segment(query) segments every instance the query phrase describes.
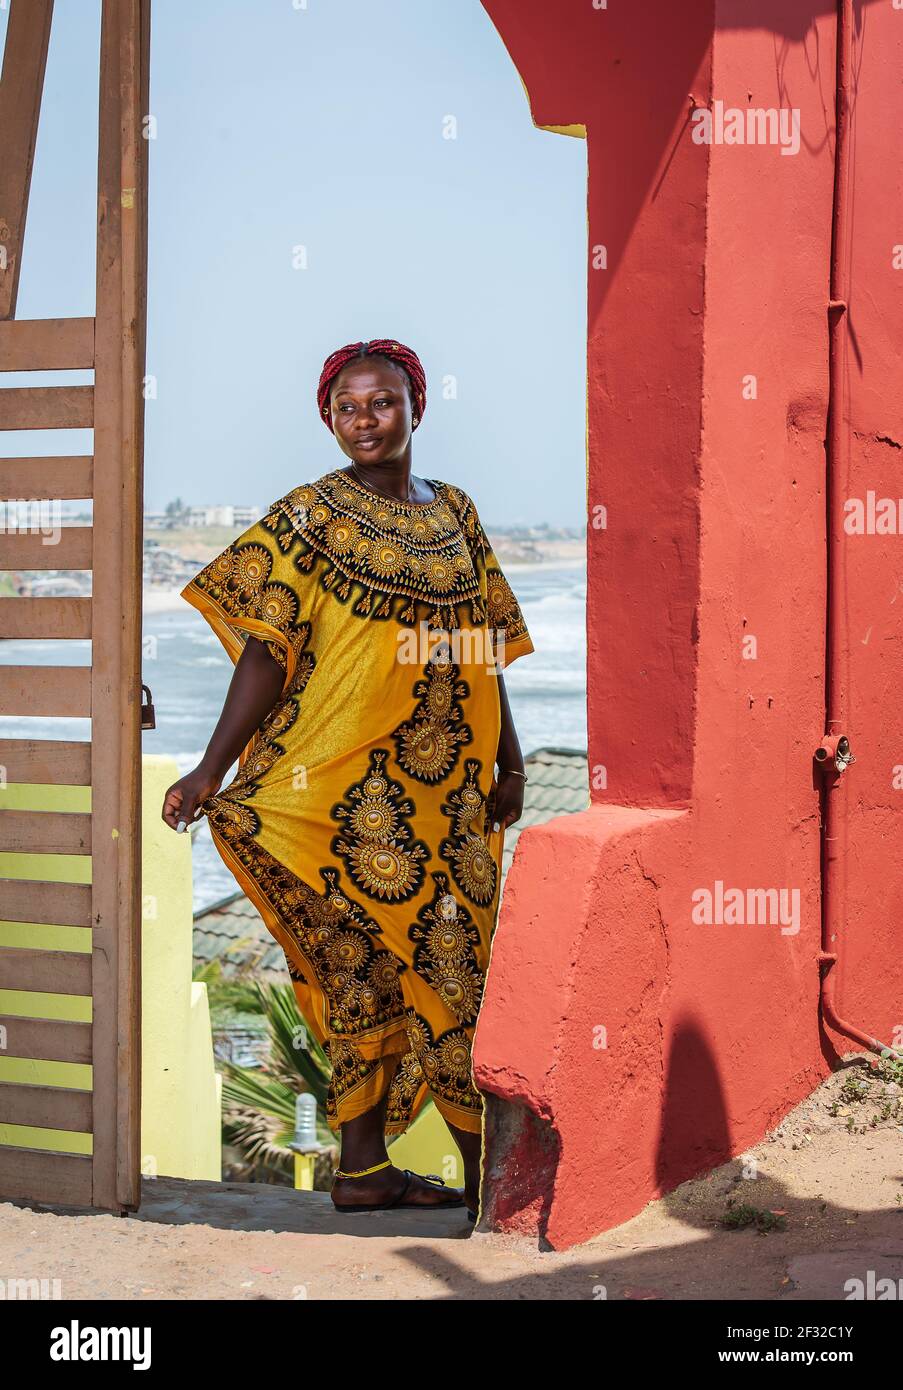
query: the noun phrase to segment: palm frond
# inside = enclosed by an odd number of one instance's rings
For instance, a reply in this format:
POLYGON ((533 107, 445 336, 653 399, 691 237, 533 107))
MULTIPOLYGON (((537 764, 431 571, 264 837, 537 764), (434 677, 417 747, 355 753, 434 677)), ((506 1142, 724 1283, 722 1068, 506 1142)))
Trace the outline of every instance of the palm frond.
POLYGON ((255 980, 243 982, 250 1006, 243 1011, 263 1014, 267 1024, 271 1047, 271 1061, 265 1068, 249 1068, 222 1060, 223 1140, 239 1151, 251 1174, 265 1173, 292 1174, 295 1154, 287 1146, 294 1132, 296 1096, 309 1091, 317 1101, 317 1133, 320 1144, 335 1146, 335 1137, 326 1123, 325 1108, 330 1075, 330 1060, 307 1028, 291 985, 265 984, 255 980))
POLYGON ((259 1007, 267 1019, 271 1040, 271 1072, 288 1085, 296 1085, 299 1078, 304 1084, 302 1088, 315 1095, 320 1108, 324 1108, 331 1070, 328 1058, 308 1028, 298 1008, 293 989, 290 985, 265 985, 255 982, 254 987, 258 995, 259 1007))
POLYGON ((221 1063, 223 1073, 222 1094, 224 1106, 253 1108, 273 1121, 280 1123, 290 1135, 294 1131, 295 1101, 298 1090, 294 1091, 263 1069, 242 1067, 227 1061, 221 1063))
POLYGON ((272 1120, 255 1109, 237 1107, 224 1117, 223 1128, 224 1141, 239 1150, 252 1175, 249 1180, 258 1180, 261 1170, 286 1176, 292 1176, 294 1155, 284 1142, 282 1130, 276 1128, 272 1120))

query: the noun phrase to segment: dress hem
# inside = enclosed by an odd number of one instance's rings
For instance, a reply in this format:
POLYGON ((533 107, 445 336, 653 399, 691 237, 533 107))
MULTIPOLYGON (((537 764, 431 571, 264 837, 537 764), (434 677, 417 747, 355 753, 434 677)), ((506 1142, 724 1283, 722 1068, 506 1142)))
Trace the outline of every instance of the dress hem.
POLYGON ((533 653, 535 649, 531 639, 527 636, 511 641, 506 641, 502 648, 503 660, 496 656, 496 662, 499 667, 504 669, 521 656, 533 653))

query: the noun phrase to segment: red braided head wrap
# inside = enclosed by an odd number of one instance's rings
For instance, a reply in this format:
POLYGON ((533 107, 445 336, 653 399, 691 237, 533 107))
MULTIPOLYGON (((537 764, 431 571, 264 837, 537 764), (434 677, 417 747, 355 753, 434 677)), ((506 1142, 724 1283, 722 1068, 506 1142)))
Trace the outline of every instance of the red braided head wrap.
POLYGON ((322 370, 317 393, 317 399, 320 416, 331 432, 335 433, 332 421, 329 400, 331 384, 340 371, 352 360, 369 356, 380 356, 388 359, 403 369, 410 383, 413 413, 416 418, 415 429, 422 419, 426 403, 426 378, 421 362, 413 350, 398 341, 385 339, 350 344, 335 351, 327 358, 322 370))

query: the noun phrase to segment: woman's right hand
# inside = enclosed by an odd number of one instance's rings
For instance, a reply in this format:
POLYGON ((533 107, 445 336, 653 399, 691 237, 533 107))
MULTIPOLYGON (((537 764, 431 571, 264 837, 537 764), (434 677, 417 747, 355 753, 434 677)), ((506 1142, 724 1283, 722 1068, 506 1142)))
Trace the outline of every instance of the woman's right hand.
POLYGON ((172 828, 178 831, 180 824, 186 825, 202 818, 197 812, 198 808, 205 799, 217 792, 222 783, 223 777, 213 773, 200 765, 172 785, 165 794, 161 818, 172 828))

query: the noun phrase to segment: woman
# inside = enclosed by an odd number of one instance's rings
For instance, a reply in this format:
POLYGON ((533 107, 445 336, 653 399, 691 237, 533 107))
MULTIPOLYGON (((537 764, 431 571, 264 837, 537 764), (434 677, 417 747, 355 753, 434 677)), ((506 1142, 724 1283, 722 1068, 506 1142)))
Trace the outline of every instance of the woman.
POLYGON ((526 775, 500 668, 534 647, 469 495, 451 484, 412 476, 412 434, 422 421, 426 400, 425 374, 415 352, 394 340, 349 344, 326 359, 317 393, 320 413, 350 463, 291 491, 196 576, 181 593, 209 623, 237 664, 220 719, 201 764, 166 791, 162 818, 176 830, 206 813, 218 851, 284 951, 300 1012, 331 1060, 327 1121, 342 1138, 332 1200, 342 1211, 462 1205, 475 1217, 479 1191, 482 1101, 471 1074, 471 1046, 497 913, 504 830, 521 816, 526 775), (392 1166, 384 1141, 405 1130, 430 1095, 448 1125, 464 1159, 464 1191, 392 1166), (223 777, 238 756, 238 776, 221 792, 223 777))

